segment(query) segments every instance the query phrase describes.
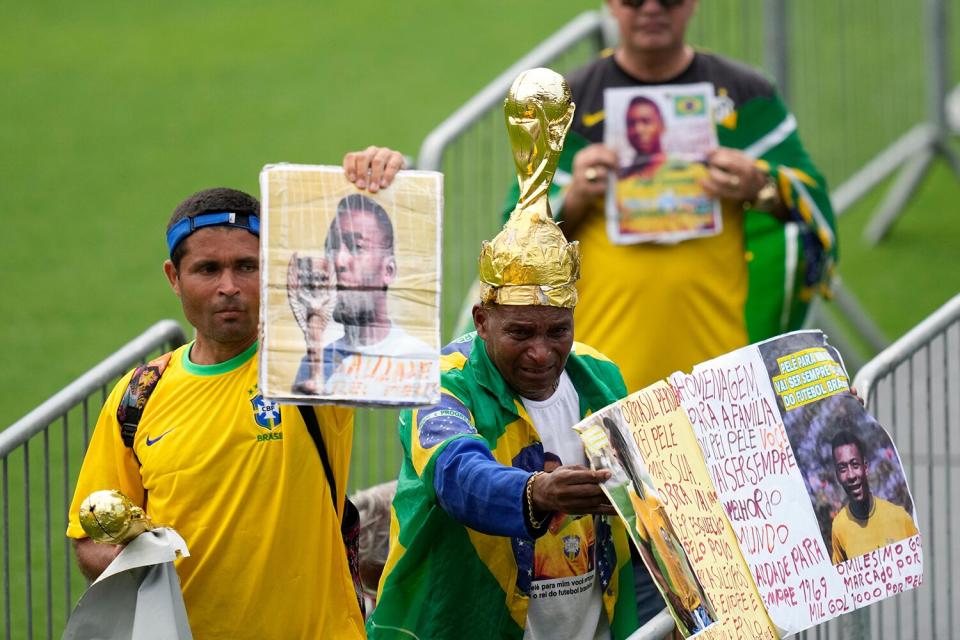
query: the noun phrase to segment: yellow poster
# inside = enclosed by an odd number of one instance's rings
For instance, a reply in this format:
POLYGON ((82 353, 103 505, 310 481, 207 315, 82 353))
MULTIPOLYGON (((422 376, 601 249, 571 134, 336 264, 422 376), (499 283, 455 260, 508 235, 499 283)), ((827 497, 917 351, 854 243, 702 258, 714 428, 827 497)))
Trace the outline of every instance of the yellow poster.
POLYGON ((672 387, 662 380, 587 418, 577 426, 594 467, 609 469, 613 474, 603 487, 627 525, 632 538, 684 637, 778 639, 715 490, 689 420, 672 387))
POLYGON ((435 172, 401 171, 389 188, 376 193, 359 190, 346 179, 340 167, 293 165, 269 165, 261 172, 262 212, 261 318, 260 385, 265 397, 283 401, 401 406, 425 405, 439 402, 439 349, 440 235, 442 208, 442 175, 435 172))

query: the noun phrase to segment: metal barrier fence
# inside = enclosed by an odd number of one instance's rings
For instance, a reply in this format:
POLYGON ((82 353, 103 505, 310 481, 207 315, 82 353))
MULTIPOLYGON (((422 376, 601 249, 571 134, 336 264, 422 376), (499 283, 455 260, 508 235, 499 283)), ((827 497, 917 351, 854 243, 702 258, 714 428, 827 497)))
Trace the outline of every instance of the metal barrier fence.
MULTIPOLYGON (((953 509, 955 495, 960 495, 960 448, 949 432, 960 411, 960 294, 861 369, 854 381, 871 411, 893 436, 905 465, 914 496, 930 496, 916 502, 926 551, 926 582, 920 589, 800 634, 804 639, 909 637, 950 638, 960 600, 960 590, 953 588, 952 578, 960 569, 960 540, 948 534, 960 527, 960 509, 953 509)), ((3 624, 6 638, 13 638, 13 629, 50 638, 63 627, 75 599, 87 585, 78 571, 74 571, 71 544, 62 536, 76 475, 97 414, 115 380, 135 365, 184 343, 185 337, 178 323, 167 319, 156 324, 0 434, 0 506, 2 517, 3 624)), ((369 450, 353 458, 353 467, 390 468, 388 453, 369 450)), ((632 637, 636 640, 660 638, 673 624, 663 613, 632 637)), ((366 417, 383 418, 370 410, 366 417)))
MULTIPOLYGON (((945 47, 945 0, 924 0, 926 19, 883 0, 871 0, 871 7, 832 0, 728 0, 722 3, 701 3, 690 30, 691 42, 759 66, 765 62, 797 116, 804 142, 832 184, 835 209, 843 211, 901 166, 905 158, 944 143, 942 97, 949 75, 942 54, 945 47), (897 78, 896 91, 890 90, 890 77, 897 78), (927 100, 909 99, 930 94, 927 100)), ((184 342, 185 337, 175 321, 162 321, 0 434, 4 634, 52 635, 61 628, 85 581, 73 568, 72 550, 62 536, 73 484, 89 435, 91 410, 97 413, 111 383, 135 364, 184 342)), ((959 524, 960 511, 939 518, 931 505, 950 504, 956 479, 949 467, 960 462, 949 441, 948 418, 956 416, 957 299, 952 300, 952 324, 926 343, 918 328, 889 350, 899 347, 910 374, 898 374, 900 363, 876 372, 874 381, 860 380, 881 357, 863 369, 857 384, 900 445, 915 494, 933 496, 920 518, 928 550, 929 584, 914 593, 910 615, 896 601, 842 622, 881 637, 884 629, 924 629, 939 611, 946 622, 932 631, 949 636, 958 602, 949 580, 960 551, 946 533, 948 524, 959 524), (936 370, 944 373, 944 388, 930 384, 936 370), (938 366, 930 348, 950 355, 938 366), (945 559, 946 571, 934 570, 932 558, 945 559), (913 379, 913 367, 927 371, 920 384, 913 379), (924 424, 914 415, 925 401, 927 407, 924 424), (942 399, 944 408, 935 426, 932 416, 942 399), (926 425, 926 431, 914 433, 914 424, 926 425)), ((497 231, 506 188, 514 177, 501 111, 502 98, 518 71, 544 65, 565 73, 595 57, 611 32, 600 12, 583 13, 497 78, 424 139, 418 167, 444 171, 446 210, 442 326, 444 337, 450 339, 464 295, 474 279, 478 245, 497 231)), ((350 486, 354 490, 396 477, 400 456, 394 411, 358 410, 350 486)), ((869 343, 878 344, 868 317, 857 317, 856 301, 840 290, 847 312, 869 343)), ((887 203, 889 210, 930 162, 907 171, 887 203)), ((836 622, 805 634, 812 638, 832 638, 836 622)))
POLYGON ((134 366, 184 343, 185 337, 180 325, 170 319, 157 323, 18 421, 0 433, 0 487, 2 515, 1 534, 3 595, 2 619, 5 638, 59 637, 75 600, 86 587, 86 581, 74 566, 72 546, 65 536, 68 512, 78 471, 100 408, 117 379, 134 366))
MULTIPOLYGON (((855 640, 875 640, 909 638, 955 638, 955 620, 960 620, 960 590, 954 586, 954 578, 960 571, 960 537, 949 535, 960 528, 960 508, 954 499, 960 492, 960 443, 955 432, 960 411, 960 295, 958 295, 865 365, 855 377, 853 385, 865 400, 868 409, 888 431, 894 440, 908 476, 924 547, 924 582, 918 589, 857 611, 799 634, 802 640, 830 640, 836 638, 855 640)), ((630 640, 658 640, 673 626, 668 616, 661 614, 632 636, 630 640)))
POLYGON ((951 638, 957 635, 956 624, 960 622, 960 589, 954 586, 954 578, 960 571, 960 537, 950 534, 960 530, 960 434, 957 430, 960 413, 960 295, 957 295, 862 368, 854 379, 854 385, 865 399, 869 410, 890 433, 896 444, 908 476, 924 547, 924 582, 919 589, 864 610, 859 617, 851 617, 844 637, 863 638, 951 638))

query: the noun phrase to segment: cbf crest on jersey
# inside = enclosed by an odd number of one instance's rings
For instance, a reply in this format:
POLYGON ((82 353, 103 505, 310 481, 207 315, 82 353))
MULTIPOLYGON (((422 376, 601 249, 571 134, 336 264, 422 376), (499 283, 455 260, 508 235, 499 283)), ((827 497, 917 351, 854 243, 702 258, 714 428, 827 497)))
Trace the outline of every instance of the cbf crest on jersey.
POLYGON ((576 535, 563 536, 563 543, 564 555, 571 561, 577 558, 580 553, 581 542, 581 538, 576 535))
POLYGON ((269 400, 265 400, 260 393, 250 399, 253 408, 255 421, 259 426, 269 430, 280 426, 281 422, 281 416, 279 404, 269 400))

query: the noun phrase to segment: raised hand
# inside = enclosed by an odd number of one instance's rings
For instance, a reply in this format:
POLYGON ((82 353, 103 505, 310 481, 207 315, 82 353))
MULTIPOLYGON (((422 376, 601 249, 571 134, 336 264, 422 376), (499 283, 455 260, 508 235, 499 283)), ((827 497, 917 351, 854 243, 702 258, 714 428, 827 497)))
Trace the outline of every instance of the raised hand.
POLYGON ((345 155, 343 161, 343 168, 347 179, 359 189, 365 189, 375 194, 378 190, 387 188, 392 182, 399 170, 403 169, 405 163, 403 155, 396 151, 385 147, 371 146, 362 151, 350 152, 345 155))

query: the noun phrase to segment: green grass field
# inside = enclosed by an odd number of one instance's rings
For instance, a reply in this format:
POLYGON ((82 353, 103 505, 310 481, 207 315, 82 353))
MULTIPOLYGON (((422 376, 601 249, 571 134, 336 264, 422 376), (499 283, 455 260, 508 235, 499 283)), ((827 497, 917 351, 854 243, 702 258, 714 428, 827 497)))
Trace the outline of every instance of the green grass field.
MULTIPOLYGON (((413 156, 429 130, 511 62, 585 8, 576 1, 515 3, 499 0, 465 11, 451 4, 421 1, 393 4, 281 2, 267 7, 259 3, 171 3, 161 11, 140 6, 78 7, 59 2, 12 6, 0 34, 0 71, 7 99, 0 101, 0 158, 7 230, 0 253, 0 272, 5 273, 2 338, 15 349, 0 368, 0 424, 9 424, 159 317, 181 317, 159 269, 164 256, 163 225, 176 202, 195 189, 224 184, 256 192, 259 167, 277 161, 336 163, 345 151, 374 142, 394 146, 413 156)), ((955 260, 932 260, 927 240, 945 241, 957 235, 938 231, 938 223, 912 232, 912 220, 949 212, 957 187, 940 171, 914 206, 921 211, 877 253, 858 247, 859 239, 847 230, 859 225, 856 213, 842 224, 843 274, 893 336, 905 329, 956 285, 955 260), (903 261, 892 278, 859 278, 889 251, 903 261), (897 278, 909 279, 918 274, 909 288, 897 283, 897 278), (926 263, 938 277, 922 277, 926 263)), ((849 173, 836 148, 838 139, 854 144, 875 130, 876 113, 865 127, 840 127, 841 136, 808 129, 802 115, 817 123, 842 101, 811 97, 810 78, 798 74, 797 108, 805 135, 835 173, 849 173)), ((708 27, 725 16, 718 7, 705 7, 692 32, 751 60, 758 55, 757 37, 708 27)), ((837 48, 868 40, 857 39, 845 34, 837 48)), ((821 82, 840 83, 843 79, 825 72, 821 82)), ((940 217, 949 228, 956 216, 940 217)))
MULTIPOLYGON (((182 318, 159 268, 165 256, 163 230, 171 210, 185 195, 207 186, 229 185, 256 193, 258 169, 270 162, 338 163, 343 152, 376 142, 415 155, 424 136, 460 104, 534 45, 593 3, 563 0, 520 3, 497 0, 471 5, 413 0, 401 3, 286 0, 270 4, 240 0, 201 3, 169 2, 161 9, 139 4, 6 3, 0 31, 0 74, 5 92, 0 105, 0 181, 4 202, 0 273, 5 275, 0 336, 10 348, 0 368, 0 428, 11 423, 160 317, 182 318)), ((794 100, 803 135, 834 185, 923 114, 922 107, 884 89, 887 75, 898 75, 910 92, 923 91, 920 28, 902 29, 898 55, 874 46, 878 36, 898 27, 895 15, 872 10, 862 19, 833 0, 808 0, 818 10, 796 14, 797 28, 819 43, 804 52, 823 72, 811 73, 809 64, 798 69, 794 100), (858 64, 834 68, 833 60, 855 54, 858 64)), ((866 248, 858 234, 882 192, 877 192, 840 220, 841 274, 890 338, 897 337, 960 289, 958 182, 939 164, 889 239, 878 248, 866 248)), ((15 482, 24 475, 22 455, 11 460, 12 589, 14 637, 25 637, 24 496, 43 496, 47 477, 54 504, 50 523, 56 533, 64 528, 57 506, 77 468, 42 470, 45 445, 55 454, 63 441, 58 428, 47 442, 36 439, 30 445, 29 491, 15 482)), ((755 14, 733 14, 720 3, 705 3, 692 33, 713 48, 759 62, 762 22, 755 14)), ((36 614, 47 610, 41 597, 46 541, 35 535, 31 546, 36 614)), ((357 460, 373 470, 391 466, 384 452, 364 446, 358 437, 357 460)), ((54 534, 50 564, 54 586, 62 582, 65 552, 62 540, 54 534)), ((52 604, 55 634, 64 620, 68 603, 59 594, 52 604)), ((29 521, 35 532, 43 528, 47 515, 35 505, 29 521)), ((960 47, 953 47, 954 70, 960 71, 960 47)), ((69 435, 73 451, 80 447, 80 435, 69 435)), ((456 211, 448 211, 447 225, 457 222, 456 211)), ((82 584, 74 575, 74 599, 82 584)))
POLYGON ((168 3, 161 10, 139 5, 81 7, 59 2, 9 7, 0 40, 0 70, 6 98, 0 102, 0 142, 5 226, 0 271, 5 274, 2 338, 15 349, 0 368, 0 423, 9 424, 159 317, 182 317, 159 269, 165 254, 163 230, 175 203, 193 191, 210 186, 229 185, 256 193, 259 168, 270 162, 338 163, 344 152, 373 143, 392 146, 414 156, 428 130, 523 53, 579 12, 583 4, 571 0, 522 4, 498 0, 465 10, 455 4, 419 1, 400 3, 296 2, 168 3))
POLYGON ((960 261, 958 257, 960 234, 957 212, 960 201, 960 184, 942 161, 938 162, 922 186, 916 198, 895 225, 887 238, 875 247, 870 247, 862 238, 862 230, 885 190, 877 190, 841 218, 840 227, 842 253, 840 271, 845 281, 890 340, 896 339, 960 291, 960 261))

